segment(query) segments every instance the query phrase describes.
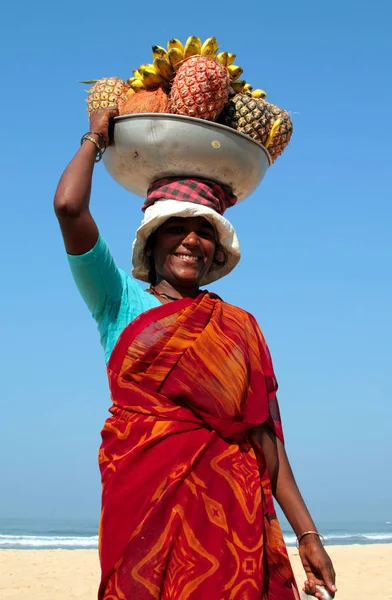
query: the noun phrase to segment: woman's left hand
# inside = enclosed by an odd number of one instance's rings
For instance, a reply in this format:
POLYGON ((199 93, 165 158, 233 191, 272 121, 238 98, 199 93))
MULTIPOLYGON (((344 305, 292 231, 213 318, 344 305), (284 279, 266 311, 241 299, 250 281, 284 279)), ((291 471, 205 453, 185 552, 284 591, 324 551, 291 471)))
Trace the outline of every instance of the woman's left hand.
POLYGON ((119 112, 117 107, 108 107, 106 108, 93 110, 90 114, 90 126, 91 132, 95 132, 101 134, 104 138, 107 146, 109 146, 110 142, 109 128, 110 122, 114 117, 118 116, 119 112))
POLYGON ((324 586, 333 598, 337 590, 335 583, 335 572, 331 561, 319 539, 312 536, 306 536, 301 542, 299 548, 299 553, 307 578, 304 585, 304 590, 308 595, 312 595, 322 600, 321 592, 314 586, 319 585, 324 586))

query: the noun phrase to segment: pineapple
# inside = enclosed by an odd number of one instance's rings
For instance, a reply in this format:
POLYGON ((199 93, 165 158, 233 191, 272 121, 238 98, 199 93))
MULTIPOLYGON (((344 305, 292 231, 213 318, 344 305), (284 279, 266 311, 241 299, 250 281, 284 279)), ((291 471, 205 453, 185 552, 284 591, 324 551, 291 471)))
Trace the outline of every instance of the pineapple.
POLYGON ((227 68, 213 60, 203 56, 193 56, 181 64, 173 81, 169 99, 169 109, 170 113, 210 120, 214 121, 222 110, 228 99, 230 84, 230 77, 227 68))
POLYGON ((127 94, 131 91, 128 83, 117 77, 113 77, 109 78, 104 78, 94 83, 93 87, 89 91, 87 100, 88 106, 88 115, 94 110, 115 106, 119 107, 119 105, 127 99, 127 94))
POLYGON ((280 119, 281 123, 276 130, 270 142, 267 147, 273 162, 283 153, 291 138, 293 131, 293 125, 289 114, 284 110, 275 105, 267 103, 270 111, 274 116, 274 120, 280 119))
POLYGON ((253 138, 262 144, 266 142, 274 120, 272 114, 268 111, 267 104, 264 100, 253 98, 251 94, 243 93, 238 93, 227 103, 219 119, 219 122, 235 129, 253 138))
POLYGON ((292 134, 293 128, 291 120, 287 112, 264 100, 255 98, 249 93, 239 93, 234 96, 226 105, 219 119, 219 122, 235 129, 251 137, 267 147, 273 162, 283 151, 289 142, 292 134), (279 118, 281 122, 274 133, 272 140, 269 137, 274 124, 279 118))

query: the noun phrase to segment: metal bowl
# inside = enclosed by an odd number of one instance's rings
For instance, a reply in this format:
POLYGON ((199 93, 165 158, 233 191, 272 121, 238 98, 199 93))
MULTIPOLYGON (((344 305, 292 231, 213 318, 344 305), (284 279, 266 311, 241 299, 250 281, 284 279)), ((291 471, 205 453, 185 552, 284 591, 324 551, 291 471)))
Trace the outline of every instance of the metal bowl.
POLYGON ((114 119, 114 144, 108 147, 103 156, 105 167, 113 178, 123 187, 136 195, 145 197, 149 186, 160 178, 176 176, 200 177, 230 186, 239 200, 245 199, 258 187, 271 163, 270 155, 264 147, 253 139, 226 126, 205 120, 177 115, 157 113, 147 113, 120 116, 114 119))

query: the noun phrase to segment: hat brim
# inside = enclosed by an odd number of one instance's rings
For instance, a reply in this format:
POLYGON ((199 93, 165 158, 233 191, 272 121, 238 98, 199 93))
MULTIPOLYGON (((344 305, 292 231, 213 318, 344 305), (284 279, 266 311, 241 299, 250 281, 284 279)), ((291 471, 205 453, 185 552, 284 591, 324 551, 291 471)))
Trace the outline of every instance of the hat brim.
POLYGON ((133 251, 132 260, 133 266, 132 275, 139 280, 148 282, 149 265, 145 252, 145 246, 150 235, 170 218, 176 216, 184 218, 195 217, 203 217, 213 225, 217 233, 219 242, 227 253, 227 261, 223 266, 213 265, 201 283, 201 285, 206 285, 223 277, 232 271, 240 260, 240 248, 237 236, 234 228, 228 220, 209 207, 189 202, 182 202, 174 200, 161 200, 146 209, 142 223, 136 232, 136 237, 133 243, 133 251))

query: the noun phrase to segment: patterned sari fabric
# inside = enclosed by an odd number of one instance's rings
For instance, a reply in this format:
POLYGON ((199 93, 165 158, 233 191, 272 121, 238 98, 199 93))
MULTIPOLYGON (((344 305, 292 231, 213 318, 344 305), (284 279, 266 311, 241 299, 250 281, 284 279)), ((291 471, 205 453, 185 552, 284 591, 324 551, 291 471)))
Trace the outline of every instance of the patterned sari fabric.
POLYGON ((202 600, 295 600, 299 598, 280 528, 274 510, 270 483, 261 447, 250 439, 248 429, 266 421, 281 440, 282 432, 276 397, 277 386, 268 349, 254 317, 209 293, 202 293, 195 299, 182 299, 144 312, 124 330, 109 360, 108 373, 113 404, 110 417, 104 425, 99 459, 103 488, 100 534, 100 554, 102 575, 99 600, 202 600))

